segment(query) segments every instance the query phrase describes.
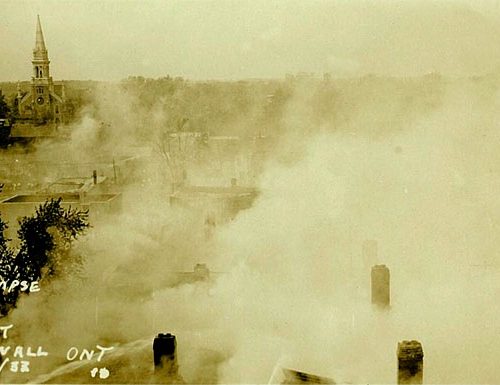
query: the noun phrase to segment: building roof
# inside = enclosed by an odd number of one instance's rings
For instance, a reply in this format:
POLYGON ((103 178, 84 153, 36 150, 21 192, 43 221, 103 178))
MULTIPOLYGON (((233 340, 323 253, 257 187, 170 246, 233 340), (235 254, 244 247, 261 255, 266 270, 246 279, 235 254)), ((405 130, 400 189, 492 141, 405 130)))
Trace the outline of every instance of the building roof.
POLYGON ((335 382, 332 378, 323 377, 307 373, 294 370, 283 368, 283 373, 284 371, 285 377, 284 384, 335 384, 335 382))
POLYGON ((61 178, 57 180, 52 183, 45 189, 47 193, 84 192, 88 191, 91 189, 97 184, 103 183, 107 178, 104 176, 97 176, 95 185, 92 177, 81 177, 61 178))
POLYGON ((10 137, 17 138, 32 138, 55 137, 59 136, 57 130, 57 126, 52 124, 41 125, 39 126, 31 124, 15 123, 12 127, 10 137))
POLYGON ((271 384, 337 384, 332 378, 324 377, 313 374, 300 371, 277 366, 273 372, 270 379, 268 383, 271 384))
POLYGON ((215 198, 219 197, 221 198, 225 198, 241 196, 249 196, 257 194, 257 189, 251 187, 235 186, 229 186, 225 187, 217 186, 184 186, 172 194, 172 197, 185 198, 206 196, 215 198))
MULTIPOLYGON (((80 194, 73 194, 69 193, 67 194, 19 194, 12 196, 0 201, 0 204, 10 204, 31 203, 42 204, 50 199, 54 199, 61 198, 63 203, 81 203, 80 194)), ((86 194, 84 198, 85 203, 102 203, 106 202, 111 201, 121 194, 86 194)))

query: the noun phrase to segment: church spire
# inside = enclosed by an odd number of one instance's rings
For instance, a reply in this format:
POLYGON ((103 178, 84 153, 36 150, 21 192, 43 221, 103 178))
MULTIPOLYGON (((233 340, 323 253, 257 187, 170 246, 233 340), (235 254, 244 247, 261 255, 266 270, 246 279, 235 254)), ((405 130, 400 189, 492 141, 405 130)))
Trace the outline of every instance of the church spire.
POLYGON ((43 34, 39 15, 37 15, 36 36, 35 48, 33 50, 33 62, 45 62, 48 64, 49 61, 48 56, 48 52, 46 48, 43 34))
POLYGON ((48 52, 46 48, 39 15, 37 15, 36 36, 35 48, 33 50, 33 59, 32 59, 34 78, 38 79, 49 78, 49 63, 48 52))
POLYGON ((44 38, 41 26, 40 18, 38 14, 37 16, 36 36, 36 40, 35 49, 37 51, 46 51, 46 47, 45 45, 44 38))

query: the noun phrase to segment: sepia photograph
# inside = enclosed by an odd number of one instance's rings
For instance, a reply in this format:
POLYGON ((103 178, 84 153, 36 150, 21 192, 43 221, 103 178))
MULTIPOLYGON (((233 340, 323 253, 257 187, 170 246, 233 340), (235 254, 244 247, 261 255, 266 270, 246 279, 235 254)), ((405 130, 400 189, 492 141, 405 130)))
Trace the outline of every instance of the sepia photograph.
POLYGON ((0 0, 0 384, 500 384, 500 195, 500 0, 0 0))

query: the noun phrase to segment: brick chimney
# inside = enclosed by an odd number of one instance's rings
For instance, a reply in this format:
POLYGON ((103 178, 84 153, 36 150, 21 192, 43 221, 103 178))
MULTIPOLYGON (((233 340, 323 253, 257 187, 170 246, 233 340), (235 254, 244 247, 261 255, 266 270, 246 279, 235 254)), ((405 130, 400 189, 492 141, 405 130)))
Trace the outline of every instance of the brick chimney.
POLYGON ((390 304, 390 272, 388 268, 384 265, 376 265, 372 267, 371 274, 371 300, 372 304, 376 305, 381 308, 389 308, 390 304))
POLYGON ((169 333, 164 334, 160 332, 157 337, 154 339, 153 344, 154 367, 155 375, 160 375, 163 377, 174 378, 178 377, 178 369, 176 351, 176 337, 169 333))
POLYGON ((422 384, 423 380, 423 355, 424 357, 422 346, 420 342, 414 340, 410 341, 403 341, 398 343, 397 355, 398 359, 398 384, 422 384))

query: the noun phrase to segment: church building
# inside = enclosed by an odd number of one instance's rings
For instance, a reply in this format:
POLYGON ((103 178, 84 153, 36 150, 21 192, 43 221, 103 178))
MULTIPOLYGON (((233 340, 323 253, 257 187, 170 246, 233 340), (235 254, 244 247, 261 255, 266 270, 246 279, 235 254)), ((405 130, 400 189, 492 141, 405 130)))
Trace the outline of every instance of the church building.
POLYGON ((36 39, 32 62, 33 72, 29 92, 23 91, 18 83, 16 102, 18 112, 19 120, 36 124, 59 124, 67 122, 68 112, 64 83, 55 83, 50 75, 50 71, 48 53, 45 43, 39 16, 37 16, 36 35, 36 39))

